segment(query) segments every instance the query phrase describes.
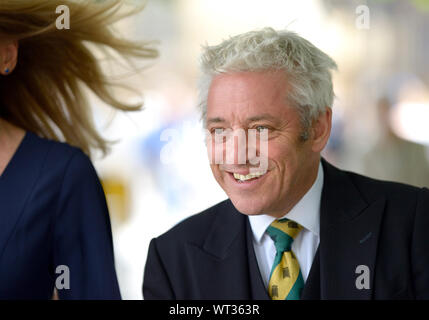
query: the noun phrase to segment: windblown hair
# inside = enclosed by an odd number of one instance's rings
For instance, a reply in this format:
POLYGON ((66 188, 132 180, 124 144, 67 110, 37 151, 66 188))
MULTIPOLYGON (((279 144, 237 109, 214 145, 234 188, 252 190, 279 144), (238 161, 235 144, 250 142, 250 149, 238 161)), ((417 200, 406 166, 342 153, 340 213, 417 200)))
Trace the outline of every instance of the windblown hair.
POLYGON ((118 37, 110 24, 143 10, 143 6, 136 6, 124 13, 118 13, 125 1, 111 0, 98 3, 93 0, 80 1, 66 0, 0 0, 0 39, 17 40, 19 45, 17 66, 9 76, 0 76, 0 117, 26 130, 31 131, 43 137, 68 143, 78 147, 88 154, 94 149, 101 150, 105 154, 108 149, 108 142, 100 136, 93 123, 92 114, 85 94, 82 89, 87 87, 112 108, 127 111, 140 110, 142 104, 130 105, 117 100, 111 93, 111 88, 116 85, 107 79, 89 45, 106 52, 111 49, 129 62, 131 58, 155 58, 158 52, 147 42, 138 43, 118 37), (66 5, 70 11, 70 29, 57 30, 56 23, 57 15, 56 8, 61 5, 66 5))
POLYGON ((222 73, 273 70, 285 70, 290 90, 288 94, 288 102, 299 109, 302 124, 305 131, 309 128, 312 120, 328 107, 332 107, 334 96, 331 74, 331 70, 338 68, 336 63, 327 55, 308 41, 290 31, 276 31, 269 27, 258 31, 252 31, 232 37, 215 46, 204 46, 201 58, 201 76, 199 82, 199 106, 202 112, 202 118, 205 124, 206 118, 208 93, 213 77, 222 73))

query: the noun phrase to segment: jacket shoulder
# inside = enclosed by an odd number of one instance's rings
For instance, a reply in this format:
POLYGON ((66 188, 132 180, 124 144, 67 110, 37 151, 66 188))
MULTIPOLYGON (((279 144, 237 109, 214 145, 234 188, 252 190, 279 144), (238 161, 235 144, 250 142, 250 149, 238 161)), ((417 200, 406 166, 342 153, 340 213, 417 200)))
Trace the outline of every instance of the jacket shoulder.
POLYGON ((32 145, 32 150, 37 152, 39 157, 44 158, 44 166, 46 170, 51 171, 55 169, 64 171, 73 159, 73 164, 82 167, 90 167, 91 161, 87 155, 79 148, 68 144, 68 143, 56 141, 38 136, 34 133, 27 131, 29 143, 32 145))
POLYGON ((411 200, 415 200, 422 188, 398 182, 375 179, 373 178, 356 173, 348 171, 343 171, 350 179, 360 192, 364 198, 368 201, 374 200, 382 196, 389 200, 398 200, 403 201, 408 199, 411 200))
POLYGON ((64 161, 69 159, 78 154, 80 156, 85 155, 81 149, 77 147, 69 145, 68 143, 62 142, 57 141, 37 136, 36 134, 29 132, 28 133, 35 144, 37 144, 40 150, 47 153, 49 158, 55 158, 55 160, 62 160, 64 161))
POLYGON ((199 213, 193 215, 185 219, 178 223, 165 233, 156 238, 158 245, 162 246, 163 244, 167 244, 171 248, 172 245, 178 245, 186 242, 190 242, 199 245, 203 243, 207 235, 211 230, 216 217, 220 214, 224 214, 232 206, 231 201, 227 199, 199 213))

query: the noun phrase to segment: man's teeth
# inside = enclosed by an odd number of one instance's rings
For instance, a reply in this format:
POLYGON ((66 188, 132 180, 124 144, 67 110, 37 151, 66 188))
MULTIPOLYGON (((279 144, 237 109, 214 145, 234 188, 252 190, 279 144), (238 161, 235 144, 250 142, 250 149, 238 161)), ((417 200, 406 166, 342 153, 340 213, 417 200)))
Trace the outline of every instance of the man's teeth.
POLYGON ((245 181, 253 178, 257 178, 265 174, 266 173, 260 172, 254 172, 256 173, 252 173, 245 175, 243 175, 235 173, 233 174, 234 178, 241 181, 245 181))

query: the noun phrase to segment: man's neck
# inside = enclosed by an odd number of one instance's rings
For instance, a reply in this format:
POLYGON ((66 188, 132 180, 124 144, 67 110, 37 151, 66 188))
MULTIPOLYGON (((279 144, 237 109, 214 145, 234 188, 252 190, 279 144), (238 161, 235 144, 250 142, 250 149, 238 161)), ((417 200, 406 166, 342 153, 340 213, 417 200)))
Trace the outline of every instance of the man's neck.
POLYGON ((310 175, 311 178, 307 180, 305 184, 300 189, 295 195, 294 193, 293 199, 291 199, 285 207, 278 211, 269 213, 267 214, 275 218, 280 218, 292 210, 292 209, 304 196, 311 188, 314 184, 316 180, 318 174, 319 164, 321 160, 319 157, 317 164, 313 166, 309 169, 310 175))

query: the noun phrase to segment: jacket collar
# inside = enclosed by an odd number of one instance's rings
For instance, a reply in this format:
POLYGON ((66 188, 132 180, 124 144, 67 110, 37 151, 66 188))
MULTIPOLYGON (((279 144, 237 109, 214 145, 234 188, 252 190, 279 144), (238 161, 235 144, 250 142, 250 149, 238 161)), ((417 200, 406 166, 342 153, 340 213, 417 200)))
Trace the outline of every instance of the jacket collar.
POLYGON ((220 259, 224 259, 229 254, 229 249, 233 243, 239 236, 243 232, 246 221, 246 216, 238 211, 233 205, 231 201, 228 199, 217 206, 216 216, 211 229, 207 236, 203 246, 203 249, 209 253, 220 259))
POLYGON ((322 193, 321 209, 320 260, 321 299, 371 299, 373 290, 373 284, 375 269, 375 262, 380 225, 385 205, 385 198, 382 196, 371 200, 366 198, 362 185, 358 188, 354 181, 361 179, 357 175, 340 170, 329 164, 326 160, 322 159, 325 175, 324 185, 322 193), (368 270, 369 282, 369 288, 359 289, 356 284, 360 275, 359 266, 363 266, 368 270))
POLYGON ((0 178, 0 258, 21 216, 37 181, 46 153, 41 151, 42 149, 43 139, 38 138, 35 134, 27 131, 24 138, 15 153, 8 166, 0 178))

